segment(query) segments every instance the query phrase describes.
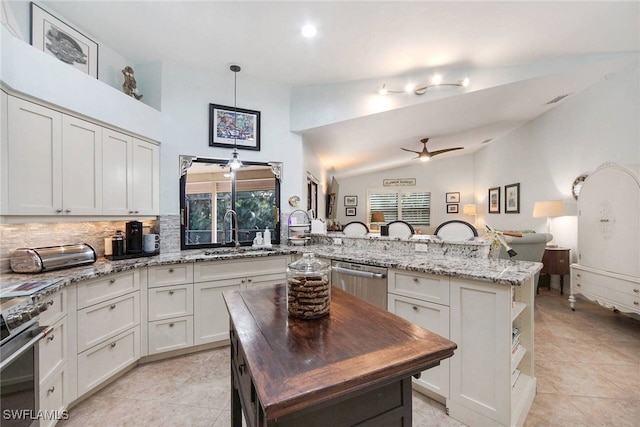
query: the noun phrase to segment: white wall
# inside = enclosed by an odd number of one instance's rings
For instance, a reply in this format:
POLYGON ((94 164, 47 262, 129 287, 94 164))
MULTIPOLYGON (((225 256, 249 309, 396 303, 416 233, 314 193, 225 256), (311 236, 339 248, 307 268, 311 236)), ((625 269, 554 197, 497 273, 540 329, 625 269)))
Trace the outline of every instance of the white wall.
POLYGON ((532 218, 533 205, 536 201, 561 199, 567 201, 571 215, 552 219, 552 232, 556 244, 576 250, 577 246, 577 229, 576 204, 571 196, 571 184, 578 175, 591 172, 606 161, 628 164, 640 163, 640 84, 639 80, 640 68, 637 62, 582 92, 565 99, 562 104, 508 135, 495 141, 474 154, 475 166, 475 192, 481 220, 498 229, 533 229, 540 232, 546 231, 546 218, 532 218), (501 214, 486 215, 488 188, 500 186, 504 200, 504 185, 519 182, 521 187, 521 214, 504 214, 504 201, 501 206, 501 214))
POLYGON ((394 187, 383 187, 383 179, 404 178, 416 178, 416 187, 401 187, 405 189, 425 189, 431 192, 431 227, 435 227, 445 221, 456 219, 462 220, 472 223, 474 218, 462 214, 462 208, 464 204, 473 203, 474 197, 474 160, 472 155, 459 156, 440 158, 436 157, 425 163, 416 161, 405 167, 345 178, 339 179, 340 189, 338 199, 336 220, 342 225, 352 221, 370 222, 367 216, 367 189, 390 189, 394 187), (460 192, 459 214, 446 214, 446 192, 460 192), (358 196, 358 204, 355 217, 349 217, 345 216, 344 196, 358 196))
MULTIPOLYGON (((209 147, 209 103, 234 106, 234 74, 226 69, 216 74, 187 69, 177 64, 162 63, 162 123, 163 138, 161 151, 160 214, 177 214, 179 210, 179 189, 178 158, 180 154, 212 158, 230 158, 231 149, 214 147, 209 147)), ((306 194, 306 172, 303 167, 301 138, 289 131, 289 88, 284 86, 251 78, 241 71, 237 77, 237 107, 261 111, 261 151, 239 150, 240 160, 265 161, 283 161, 283 179, 281 185, 281 204, 284 208, 288 198, 293 195, 302 196, 306 194)))

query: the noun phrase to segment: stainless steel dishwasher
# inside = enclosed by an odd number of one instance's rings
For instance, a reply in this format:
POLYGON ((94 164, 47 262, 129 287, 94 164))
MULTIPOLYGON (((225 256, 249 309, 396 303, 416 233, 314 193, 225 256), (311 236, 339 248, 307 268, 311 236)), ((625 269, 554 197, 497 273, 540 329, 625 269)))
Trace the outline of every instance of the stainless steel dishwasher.
POLYGON ((332 285, 344 290, 386 310, 387 308, 387 268, 340 261, 332 261, 332 285))

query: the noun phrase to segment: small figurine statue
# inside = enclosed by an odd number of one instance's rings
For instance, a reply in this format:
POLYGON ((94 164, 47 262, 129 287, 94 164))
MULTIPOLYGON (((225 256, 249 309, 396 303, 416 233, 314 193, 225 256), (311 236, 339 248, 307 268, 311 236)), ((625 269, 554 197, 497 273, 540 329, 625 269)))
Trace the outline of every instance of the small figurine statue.
POLYGON ((124 93, 135 98, 135 99, 139 100, 144 96, 141 94, 139 94, 136 81, 134 77, 134 71, 130 66, 126 66, 122 71, 125 79, 123 86, 124 93))

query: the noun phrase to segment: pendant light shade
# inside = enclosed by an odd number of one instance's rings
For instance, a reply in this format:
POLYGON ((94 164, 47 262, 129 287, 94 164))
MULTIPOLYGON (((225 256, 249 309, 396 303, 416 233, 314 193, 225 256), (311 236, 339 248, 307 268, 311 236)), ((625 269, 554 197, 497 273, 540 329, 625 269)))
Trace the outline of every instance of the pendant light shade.
POLYGON ((233 170, 237 169, 243 166, 243 164, 239 158, 239 155, 237 149, 237 138, 238 134, 237 119, 237 73, 241 71, 241 67, 235 64, 230 66, 230 70, 234 73, 234 124, 233 128, 234 144, 234 148, 230 159, 226 166, 233 170))

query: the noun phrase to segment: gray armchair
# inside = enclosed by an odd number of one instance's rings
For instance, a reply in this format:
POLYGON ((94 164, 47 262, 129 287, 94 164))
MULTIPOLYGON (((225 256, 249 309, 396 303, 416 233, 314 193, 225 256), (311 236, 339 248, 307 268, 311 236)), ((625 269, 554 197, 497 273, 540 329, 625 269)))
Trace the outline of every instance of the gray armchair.
MULTIPOLYGON (((506 259, 510 259, 526 261, 541 262, 545 251, 546 244, 554 238, 550 233, 524 233, 522 237, 503 236, 506 242, 517 254, 516 256, 510 258, 504 247, 500 245, 499 251, 497 258, 506 259)), ((539 274, 538 272, 533 280, 536 285, 536 292, 538 284, 539 274)))

